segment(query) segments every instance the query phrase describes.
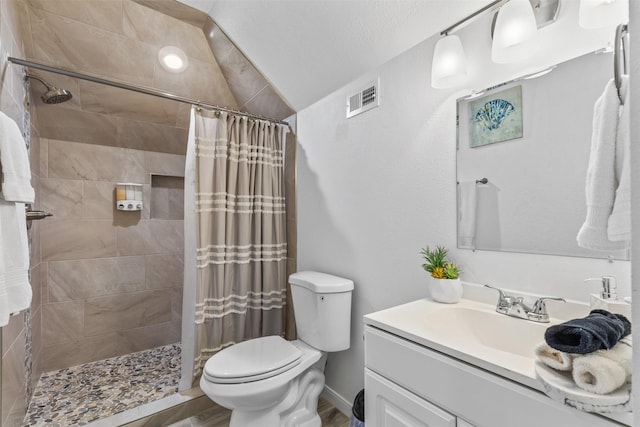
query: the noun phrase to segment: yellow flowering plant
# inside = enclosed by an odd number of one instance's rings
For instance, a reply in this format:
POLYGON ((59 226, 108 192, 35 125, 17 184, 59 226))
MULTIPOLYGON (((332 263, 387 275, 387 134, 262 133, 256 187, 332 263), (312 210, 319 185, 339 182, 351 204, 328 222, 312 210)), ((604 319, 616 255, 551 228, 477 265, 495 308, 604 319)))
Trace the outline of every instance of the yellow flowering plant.
POLYGON ((423 264, 423 268, 430 273, 432 277, 440 279, 457 279, 461 271, 460 267, 447 258, 448 250, 442 246, 436 246, 436 250, 432 250, 427 246, 421 249, 421 253, 426 262, 423 264))

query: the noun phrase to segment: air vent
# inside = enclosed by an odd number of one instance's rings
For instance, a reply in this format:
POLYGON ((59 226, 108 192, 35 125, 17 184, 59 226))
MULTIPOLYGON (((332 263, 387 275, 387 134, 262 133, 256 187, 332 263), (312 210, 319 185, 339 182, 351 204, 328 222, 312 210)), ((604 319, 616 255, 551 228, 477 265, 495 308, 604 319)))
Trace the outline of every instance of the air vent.
POLYGON ((346 117, 349 118, 367 111, 380 105, 379 92, 379 79, 374 82, 366 87, 366 88, 347 98, 347 106, 346 117))

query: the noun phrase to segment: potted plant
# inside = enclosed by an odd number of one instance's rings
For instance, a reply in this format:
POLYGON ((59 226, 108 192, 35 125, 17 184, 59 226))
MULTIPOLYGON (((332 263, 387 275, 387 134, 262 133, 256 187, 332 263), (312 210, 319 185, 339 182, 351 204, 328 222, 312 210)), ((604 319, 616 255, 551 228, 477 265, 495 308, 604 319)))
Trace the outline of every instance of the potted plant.
POLYGON ((427 283, 432 299, 438 302, 447 303, 455 303, 459 302, 462 296, 462 285, 459 278, 461 270, 459 266, 447 258, 448 250, 442 246, 437 246, 434 251, 427 246, 421 249, 421 253, 425 261, 423 268, 430 274, 427 283))

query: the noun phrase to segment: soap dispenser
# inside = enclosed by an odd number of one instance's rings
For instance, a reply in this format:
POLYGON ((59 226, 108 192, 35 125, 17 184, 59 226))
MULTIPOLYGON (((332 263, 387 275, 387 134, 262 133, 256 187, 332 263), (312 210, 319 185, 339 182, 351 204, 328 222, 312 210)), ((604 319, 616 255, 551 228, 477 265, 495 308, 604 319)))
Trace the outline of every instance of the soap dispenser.
POLYGON ((589 278, 584 280, 585 284, 592 281, 597 281, 601 283, 601 292, 598 294, 590 294, 590 305, 591 309, 602 309, 610 312, 624 315, 630 319, 631 317, 631 306, 625 301, 618 299, 617 292, 617 286, 615 277, 611 276, 603 276, 599 278, 589 278))

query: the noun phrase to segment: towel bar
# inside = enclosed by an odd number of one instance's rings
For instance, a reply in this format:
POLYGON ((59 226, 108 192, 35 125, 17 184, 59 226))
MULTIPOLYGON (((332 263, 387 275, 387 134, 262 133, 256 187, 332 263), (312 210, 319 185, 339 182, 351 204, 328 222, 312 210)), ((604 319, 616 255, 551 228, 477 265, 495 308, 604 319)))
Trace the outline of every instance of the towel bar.
POLYGON ((625 36, 628 34, 628 27, 624 24, 617 25, 614 41, 614 78, 618 96, 621 102, 624 103, 621 92, 622 80, 622 75, 627 73, 627 45, 625 36))
POLYGON ((36 220, 40 220, 53 215, 52 213, 47 212, 40 210, 28 210, 24 213, 26 213, 26 217, 27 221, 36 220))

